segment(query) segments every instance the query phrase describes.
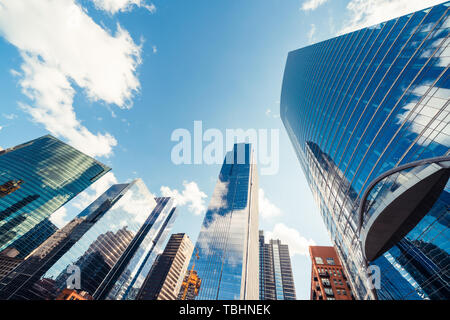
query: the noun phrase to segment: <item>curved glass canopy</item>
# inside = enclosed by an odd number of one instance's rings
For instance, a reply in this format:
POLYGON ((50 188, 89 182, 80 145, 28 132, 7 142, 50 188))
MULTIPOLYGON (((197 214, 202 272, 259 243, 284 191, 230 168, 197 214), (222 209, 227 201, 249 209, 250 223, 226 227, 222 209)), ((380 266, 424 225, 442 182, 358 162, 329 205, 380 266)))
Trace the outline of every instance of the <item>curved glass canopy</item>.
POLYGON ((359 210, 359 223, 360 237, 364 255, 367 261, 373 261, 402 239, 431 209, 448 182, 450 174, 450 156, 443 156, 414 162, 397 167, 384 173, 374 180, 367 189, 362 198, 359 210))

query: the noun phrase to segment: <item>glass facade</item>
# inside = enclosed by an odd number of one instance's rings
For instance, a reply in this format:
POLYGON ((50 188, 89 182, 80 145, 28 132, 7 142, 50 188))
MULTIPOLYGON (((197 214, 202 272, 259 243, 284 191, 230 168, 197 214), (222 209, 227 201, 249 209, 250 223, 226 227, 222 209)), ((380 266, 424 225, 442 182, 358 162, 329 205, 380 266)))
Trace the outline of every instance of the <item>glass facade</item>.
POLYGON ((51 214, 110 170, 108 167, 55 138, 47 135, 17 146, 0 151, 0 251, 12 246, 19 251, 20 257, 24 257, 47 239, 54 229, 47 219, 51 214), (20 239, 25 236, 33 241, 24 241, 20 239), (41 228, 38 233, 34 232, 36 227, 41 228), (47 226, 49 230, 42 230, 47 226))
POLYGON ((173 223, 177 215, 177 209, 173 206, 174 202, 173 198, 164 197, 155 199, 157 205, 116 265, 104 281, 100 289, 99 288, 93 298, 99 299, 116 300, 134 300, 142 286, 159 253, 163 250, 163 246, 171 229, 173 223))
POLYGON ((259 295, 258 270, 259 265, 258 244, 258 182, 256 165, 251 162, 252 156, 251 144, 234 144, 233 151, 227 153, 226 157, 221 169, 219 177, 202 225, 194 251, 198 253, 198 259, 193 255, 190 262, 189 271, 195 259, 195 269, 202 282, 197 300, 237 300, 258 299, 259 295))
POLYGON ((260 292, 259 296, 260 300, 296 300, 296 295, 288 246, 281 244, 281 240, 272 240, 268 243, 265 243, 263 231, 259 231, 259 258, 260 262, 259 269, 260 292))
POLYGON ((360 299, 438 299, 449 298, 449 200, 448 167, 450 139, 450 71, 448 67, 450 61, 448 3, 439 5, 309 46, 289 53, 286 65, 281 96, 280 114, 328 230, 349 277, 355 296, 360 299), (439 164, 428 162, 423 166, 412 166, 385 179, 366 197, 374 181, 387 172, 427 159, 439 159, 439 164), (381 271, 381 288, 374 290, 367 272, 368 265, 377 265, 381 271), (393 212, 395 207, 407 203, 406 198, 413 199, 412 194, 416 194, 415 207, 393 212), (381 232, 381 222, 394 221, 391 232, 381 232), (415 185, 409 178, 417 177, 415 185))
POLYGON ((59 230, 39 247, 18 267, 0 282, 0 299, 55 299, 62 291, 68 287, 68 280, 73 274, 74 270, 79 268, 80 290, 84 291, 93 296, 127 249, 146 222, 152 218, 151 214, 157 203, 144 184, 139 178, 130 183, 113 185, 75 218, 63 228, 59 230))
POLYGON ((47 239, 59 229, 47 218, 43 220, 17 240, 14 243, 14 248, 17 248, 18 252, 17 258, 26 258, 30 253, 47 239))

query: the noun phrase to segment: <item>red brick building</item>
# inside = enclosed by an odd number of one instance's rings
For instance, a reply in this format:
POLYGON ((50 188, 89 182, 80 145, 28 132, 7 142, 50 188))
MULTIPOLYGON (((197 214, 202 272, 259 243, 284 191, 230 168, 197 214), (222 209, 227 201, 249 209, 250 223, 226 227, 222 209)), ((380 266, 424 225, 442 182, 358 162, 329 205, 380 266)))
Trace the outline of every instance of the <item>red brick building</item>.
POLYGON ((352 300, 353 296, 345 274, 334 247, 320 246, 310 246, 309 250, 312 261, 311 284, 311 300, 352 300))

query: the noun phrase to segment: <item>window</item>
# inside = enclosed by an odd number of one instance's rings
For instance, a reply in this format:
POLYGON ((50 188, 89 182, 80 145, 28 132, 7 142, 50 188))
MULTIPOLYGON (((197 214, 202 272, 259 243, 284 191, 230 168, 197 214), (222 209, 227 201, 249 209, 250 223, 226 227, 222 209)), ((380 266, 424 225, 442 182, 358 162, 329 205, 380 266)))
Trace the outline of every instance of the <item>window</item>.
POLYGON ((320 257, 315 257, 315 260, 316 264, 324 264, 322 258, 320 257))
POLYGON ((332 290, 333 289, 328 288, 324 288, 324 290, 326 294, 326 295, 333 296, 334 296, 334 294, 332 290))
POLYGON ((333 258, 326 258, 327 264, 331 265, 335 265, 335 262, 333 258))

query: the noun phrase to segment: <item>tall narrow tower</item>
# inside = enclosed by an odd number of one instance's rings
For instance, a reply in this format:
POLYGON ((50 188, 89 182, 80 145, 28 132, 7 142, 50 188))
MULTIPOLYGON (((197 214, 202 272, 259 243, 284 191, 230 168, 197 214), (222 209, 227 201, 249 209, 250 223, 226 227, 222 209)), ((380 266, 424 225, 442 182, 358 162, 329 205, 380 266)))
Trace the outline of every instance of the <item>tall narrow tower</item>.
POLYGON ((258 243, 258 179, 256 165, 251 162, 252 156, 251 144, 235 144, 233 150, 227 154, 221 169, 219 177, 201 228, 194 252, 198 252, 198 261, 195 255, 191 258, 189 270, 195 259, 195 269, 201 281, 201 287, 197 299, 208 300, 247 300, 259 298, 259 289, 258 270, 259 266, 258 243))
POLYGON ((271 239, 269 243, 265 243, 265 238, 262 229, 259 233, 259 248, 260 270, 260 300, 295 300, 296 296, 288 245, 282 244, 280 240, 275 240, 271 239))

